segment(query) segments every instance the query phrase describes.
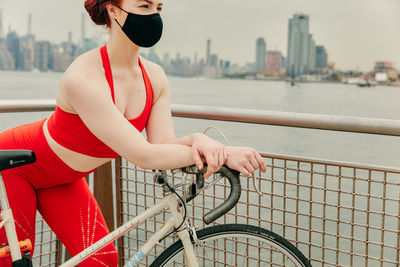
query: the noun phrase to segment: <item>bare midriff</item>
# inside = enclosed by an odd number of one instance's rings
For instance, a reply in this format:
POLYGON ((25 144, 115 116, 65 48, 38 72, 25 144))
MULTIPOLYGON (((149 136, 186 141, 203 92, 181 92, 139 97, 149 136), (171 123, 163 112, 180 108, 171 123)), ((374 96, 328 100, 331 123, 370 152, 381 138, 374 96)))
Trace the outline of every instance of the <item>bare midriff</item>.
POLYGON ((87 172, 92 170, 112 160, 112 158, 98 158, 90 156, 70 150, 59 144, 50 136, 47 126, 47 119, 43 125, 43 129, 46 140, 54 153, 64 162, 70 167, 74 170, 81 172, 87 172))

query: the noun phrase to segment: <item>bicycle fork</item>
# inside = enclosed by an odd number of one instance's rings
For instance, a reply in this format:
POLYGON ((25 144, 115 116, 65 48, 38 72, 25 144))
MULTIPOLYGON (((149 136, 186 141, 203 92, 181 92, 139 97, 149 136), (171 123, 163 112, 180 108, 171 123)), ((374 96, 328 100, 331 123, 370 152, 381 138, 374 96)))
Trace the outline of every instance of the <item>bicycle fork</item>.
MULTIPOLYGON (((195 255, 194 247, 190 238, 189 231, 186 226, 182 230, 177 232, 177 234, 181 241, 183 245, 184 249, 186 262, 188 267, 199 267, 198 263, 196 253, 195 255)), ((179 213, 177 209, 178 205, 176 198, 174 198, 169 204, 169 208, 172 216, 178 219, 175 220, 176 224, 175 227, 179 227, 179 225, 182 221, 184 219, 182 215, 182 214, 179 213)))

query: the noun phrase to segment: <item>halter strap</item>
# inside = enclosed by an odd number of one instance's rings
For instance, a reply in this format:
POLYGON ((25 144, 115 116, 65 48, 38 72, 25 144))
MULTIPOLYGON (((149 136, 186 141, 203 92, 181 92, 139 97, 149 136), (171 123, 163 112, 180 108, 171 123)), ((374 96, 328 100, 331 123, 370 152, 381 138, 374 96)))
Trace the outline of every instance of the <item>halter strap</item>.
POLYGON ((115 103, 114 88, 112 72, 110 63, 106 46, 104 46, 100 48, 101 55, 104 69, 106 78, 108 83, 110 87, 112 99, 115 105, 115 103))

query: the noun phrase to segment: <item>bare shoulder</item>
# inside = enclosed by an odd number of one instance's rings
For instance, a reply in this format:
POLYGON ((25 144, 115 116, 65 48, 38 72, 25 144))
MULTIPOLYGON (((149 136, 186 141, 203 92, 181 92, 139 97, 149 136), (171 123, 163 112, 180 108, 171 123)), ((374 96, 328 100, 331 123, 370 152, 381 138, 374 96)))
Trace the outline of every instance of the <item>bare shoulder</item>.
POLYGON ((104 72, 101 61, 99 49, 93 49, 81 55, 75 59, 64 73, 60 81, 60 85, 56 100, 58 105, 66 111, 74 112, 69 97, 72 94, 84 94, 83 90, 98 90, 100 93, 103 87, 105 92, 104 80, 104 72))
POLYGON ((154 102, 156 102, 159 97, 163 91, 164 90, 169 90, 169 87, 167 77, 165 72, 163 68, 159 65, 153 62, 147 60, 141 57, 141 61, 144 67, 145 68, 153 87, 154 102))

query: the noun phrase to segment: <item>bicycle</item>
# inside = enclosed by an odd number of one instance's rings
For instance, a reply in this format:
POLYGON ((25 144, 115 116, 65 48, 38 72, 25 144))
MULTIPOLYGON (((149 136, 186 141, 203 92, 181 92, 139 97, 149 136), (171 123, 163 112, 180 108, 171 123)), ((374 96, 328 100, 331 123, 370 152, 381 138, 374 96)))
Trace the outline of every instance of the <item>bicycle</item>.
MULTIPOLYGON (((154 181, 163 187, 164 198, 156 204, 130 220, 64 263, 59 267, 72 267, 83 261, 115 240, 145 221, 165 211, 169 212, 170 217, 165 223, 139 250, 124 266, 136 266, 159 242, 169 235, 174 234, 180 239, 174 243, 158 256, 150 266, 187 266, 191 267, 208 266, 212 263, 216 266, 249 266, 254 263, 258 266, 272 266, 276 264, 280 266, 311 266, 307 259, 297 248, 284 238, 268 230, 256 226, 240 224, 225 224, 212 226, 197 230, 186 217, 186 203, 192 200, 218 180, 205 186, 203 174, 205 170, 199 170, 194 166, 179 169, 185 173, 194 176, 188 185, 186 181, 180 185, 171 185, 168 181, 167 171, 154 171, 154 181), (179 186, 183 186, 184 190, 183 198, 175 191, 179 186), (178 210, 183 209, 183 216, 178 210), (232 248, 233 252, 227 251, 232 248)), ((0 185, 2 216, 0 227, 5 227, 9 250, 13 261, 13 267, 21 267, 32 266, 32 262, 26 248, 25 253, 21 254, 21 249, 16 236, 14 221, 9 205, 1 171, 31 163, 35 161, 35 154, 27 150, 2 150, 0 154, 0 185)), ((203 220, 206 224, 210 224, 233 208, 239 200, 241 192, 241 186, 238 172, 223 166, 217 173, 223 178, 227 179, 231 188, 228 198, 213 210, 204 215, 203 220)))

